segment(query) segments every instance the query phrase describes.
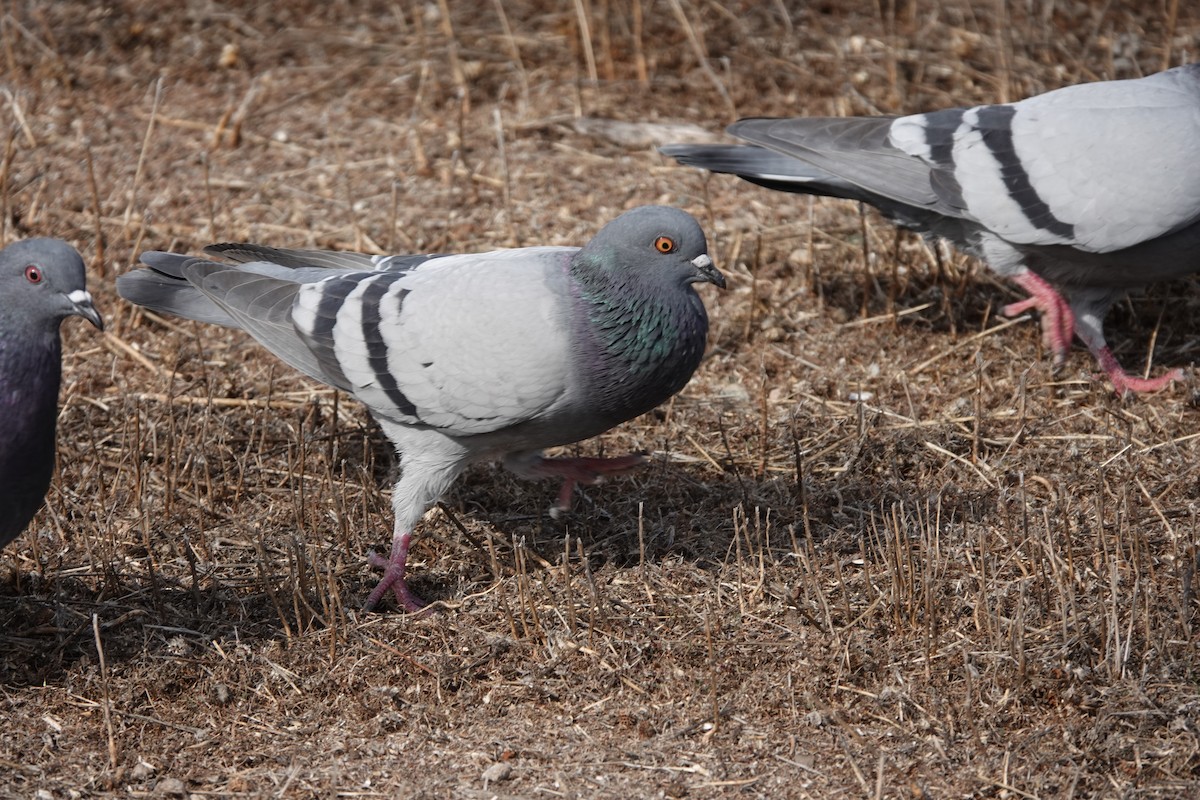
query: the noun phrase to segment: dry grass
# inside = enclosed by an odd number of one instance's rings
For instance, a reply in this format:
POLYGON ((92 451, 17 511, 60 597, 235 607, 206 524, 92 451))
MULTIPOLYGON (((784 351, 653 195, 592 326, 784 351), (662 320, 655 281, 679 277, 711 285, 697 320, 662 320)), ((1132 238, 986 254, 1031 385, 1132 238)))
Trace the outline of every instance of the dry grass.
MULTIPOLYGON (((1200 784, 1196 623, 1198 419, 1194 384, 1126 404, 1112 397, 1081 350, 1053 377, 1033 323, 1007 324, 996 309, 1015 295, 960 256, 935 252, 849 204, 795 198, 673 167, 644 143, 616 144, 580 118, 697 125, 715 132, 737 115, 899 112, 1018 97, 1076 81, 1148 73, 1195 57, 1200 17, 1188 3, 766 3, 675 0, 287 4, 8 3, 2 14, 4 118, 0 236, 62 235, 86 253, 108 334, 68 323, 58 478, 34 527, 0 555, 0 694, 8 723, 0 744, 3 796, 808 797, 1189 797, 1200 784), (473 469, 423 528, 413 556, 415 588, 447 609, 432 619, 357 610, 375 580, 361 556, 390 538, 389 452, 358 406, 292 373, 235 333, 140 313, 116 298, 112 281, 145 248, 193 249, 221 239, 370 250, 423 251, 582 241, 626 206, 677 203, 701 216, 731 289, 711 294, 711 354, 690 386, 671 405, 578 448, 585 453, 645 448, 660 456, 640 474, 588 490, 562 525, 547 518, 553 487, 522 482, 491 466, 473 469)), ((1198 294, 1192 284, 1157 288, 1111 314, 1112 340, 1128 366, 1154 356, 1154 370, 1196 361, 1198 294)))

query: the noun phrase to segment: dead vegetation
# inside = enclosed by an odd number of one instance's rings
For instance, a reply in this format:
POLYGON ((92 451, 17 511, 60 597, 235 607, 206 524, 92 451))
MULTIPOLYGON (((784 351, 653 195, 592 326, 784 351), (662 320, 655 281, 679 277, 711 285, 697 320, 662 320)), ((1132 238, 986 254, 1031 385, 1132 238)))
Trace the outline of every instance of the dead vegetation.
MULTIPOLYGON (((3 796, 706 797, 1191 797, 1200 782, 1196 617, 1198 418, 1194 383, 1130 403, 1117 402, 1081 350, 1054 377, 1033 323, 997 318, 1013 292, 958 255, 936 252, 850 204, 794 198, 672 166, 652 151, 660 129, 593 122, 688 124, 716 132, 739 115, 888 113, 1015 98, 1081 80, 1135 76, 1196 58, 1200 19, 1188 3, 764 3, 691 0, 225 4, 126 3, 9 3, 0 20, 5 121, 0 239, 56 234, 81 247, 108 333, 68 323, 58 478, 33 528, 0 555, 0 694, 8 723, 0 744, 3 796), (582 241, 622 209, 651 201, 680 205, 700 215, 731 289, 709 294, 711 356, 671 405, 578 448, 583 452, 653 451, 654 464, 633 476, 588 490, 563 524, 546 515, 553 487, 523 482, 492 466, 474 468, 426 523, 412 557, 414 589, 446 606, 432 619, 358 611, 374 580, 362 556, 390 539, 390 454, 358 405, 301 378, 234 333, 140 313, 117 299, 111 281, 146 248, 191 250, 218 239, 379 251, 440 251, 582 241)), ((1197 361, 1197 290, 1188 283, 1156 288, 1113 311, 1109 330, 1123 362, 1172 367, 1197 361)))

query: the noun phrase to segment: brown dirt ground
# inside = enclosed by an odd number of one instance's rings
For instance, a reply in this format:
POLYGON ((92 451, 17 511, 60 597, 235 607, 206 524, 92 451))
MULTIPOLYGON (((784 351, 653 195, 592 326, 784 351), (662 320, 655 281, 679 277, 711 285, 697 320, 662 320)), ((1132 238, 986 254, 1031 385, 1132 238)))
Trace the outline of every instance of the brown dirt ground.
MULTIPOLYGON (((1079 348, 1055 377, 1032 321, 1007 325, 996 310, 1017 295, 965 258, 936 251, 849 203, 791 197, 675 166, 653 152, 654 127, 625 144, 583 119, 695 124, 715 133, 738 115, 888 113, 1010 99, 1079 81, 1134 76, 1197 58, 1200 10, 1191 2, 744 2, 707 0, 255 3, 14 2, 2 6, 4 145, 0 239, 61 235, 85 252, 108 333, 67 322, 59 475, 32 529, 0 555, 0 796, 45 797, 1192 797, 1200 784, 1196 574, 1200 411, 1196 383, 1119 403, 1079 348), (585 492, 563 524, 545 515, 554 490, 487 466, 472 469, 423 528, 412 560, 416 589, 446 606, 431 619, 358 610, 376 578, 361 557, 390 539, 389 452, 360 406, 292 373, 239 334, 139 313, 116 297, 112 281, 146 248, 194 250, 216 239, 377 251, 471 250, 538 243, 580 243, 623 209, 652 201, 682 205, 702 218, 730 289, 704 292, 713 316, 709 356, 688 388, 667 407, 576 448, 583 453, 653 450, 650 468, 585 492)), ((1190 366, 1200 355, 1195 282, 1158 287, 1113 310, 1110 337, 1126 365, 1190 366)))

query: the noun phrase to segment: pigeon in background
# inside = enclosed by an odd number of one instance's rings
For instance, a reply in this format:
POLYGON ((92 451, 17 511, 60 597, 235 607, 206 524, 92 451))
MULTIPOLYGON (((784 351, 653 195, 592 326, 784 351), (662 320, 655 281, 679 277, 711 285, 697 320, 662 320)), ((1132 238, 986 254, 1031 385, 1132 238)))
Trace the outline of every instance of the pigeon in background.
POLYGON ((53 239, 29 239, 12 244, 0 251, 0 546, 6 545, 23 531, 43 502, 54 469, 58 394, 61 380, 61 349, 60 324, 67 316, 80 315, 102 330, 103 322, 85 288, 85 266, 78 252, 64 241, 53 239))
POLYGON ((1044 338, 1059 367, 1077 333, 1120 393, 1158 390, 1183 376, 1179 369, 1149 380, 1131 376, 1122 369, 1104 339, 1102 324, 1109 307, 1128 290, 1200 270, 1200 63, 1137 79, 1073 85, 1010 104, 958 108, 902 117, 743 119, 727 130, 752 145, 667 145, 660 151, 684 164, 735 175, 776 190, 852 199, 873 205, 898 225, 946 238, 1028 292, 1030 297, 1003 309, 1008 316, 1040 310, 1044 338))
POLYGON ((536 247, 463 255, 381 257, 348 253, 284 250, 245 244, 219 244, 205 249, 236 264, 159 252, 144 253, 146 267, 120 276, 116 288, 125 299, 154 310, 245 330, 280 359, 309 376, 348 392, 365 404, 397 449, 402 473, 392 492, 395 526, 390 558, 370 554, 369 563, 386 571, 365 604, 369 611, 391 590, 401 607, 414 612, 426 605, 405 583, 406 562, 414 525, 470 462, 497 457, 521 476, 562 478, 557 508, 567 508, 575 483, 589 484, 640 465, 641 454, 614 458, 546 458, 540 450, 592 437, 656 407, 684 387, 701 360, 707 335, 707 315, 693 283, 725 284, 708 255, 705 235, 693 217, 678 209, 649 205, 629 211, 608 224, 584 247, 536 247))

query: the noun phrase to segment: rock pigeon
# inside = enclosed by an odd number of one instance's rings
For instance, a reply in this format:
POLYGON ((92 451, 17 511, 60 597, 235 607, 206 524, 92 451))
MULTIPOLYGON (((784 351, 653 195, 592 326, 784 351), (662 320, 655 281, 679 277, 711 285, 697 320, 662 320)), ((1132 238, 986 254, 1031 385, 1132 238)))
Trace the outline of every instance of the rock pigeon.
POLYGON ((727 130, 751 145, 668 145, 660 151, 685 164, 737 175, 771 189, 852 199, 873 205, 899 225, 946 238, 1028 292, 1030 297, 1003 309, 1010 317, 1033 309, 1040 310, 1044 337, 1058 367, 1063 362, 1073 334, 1078 334, 1120 393, 1158 390, 1183 376, 1179 369, 1149 380, 1128 375, 1120 366, 1104 339, 1102 321, 1112 303, 1130 289, 1200 271, 1200 63, 1136 79, 1073 85, 1013 103, 960 108, 899 117, 743 119, 727 130))
POLYGON ((43 502, 54 469, 58 394, 61 380, 61 351, 60 324, 67 316, 80 315, 102 330, 104 325, 85 287, 85 266, 77 250, 61 240, 40 238, 16 242, 0 251, 0 548, 21 534, 43 502))
POLYGON ((585 247, 533 247, 464 255, 372 256, 353 253, 275 249, 251 244, 218 244, 204 249, 235 264, 160 252, 146 252, 140 259, 147 267, 120 276, 116 288, 125 299, 153 310, 245 330, 279 358, 310 377, 342 389, 364 403, 397 449, 402 473, 391 494, 396 521, 390 559, 370 554, 369 563, 386 571, 364 605, 369 611, 391 590, 400 606, 414 612, 426 604, 405 583, 406 562, 414 525, 470 462, 497 457, 521 476, 562 478, 557 507, 566 509, 575 483, 589 484, 636 467, 645 459, 638 454, 615 458, 546 458, 540 450, 592 437, 660 405, 685 385, 701 361, 707 334, 707 314, 693 283, 725 284, 708 254, 705 235, 694 218, 679 209, 646 205, 610 221, 585 247))

